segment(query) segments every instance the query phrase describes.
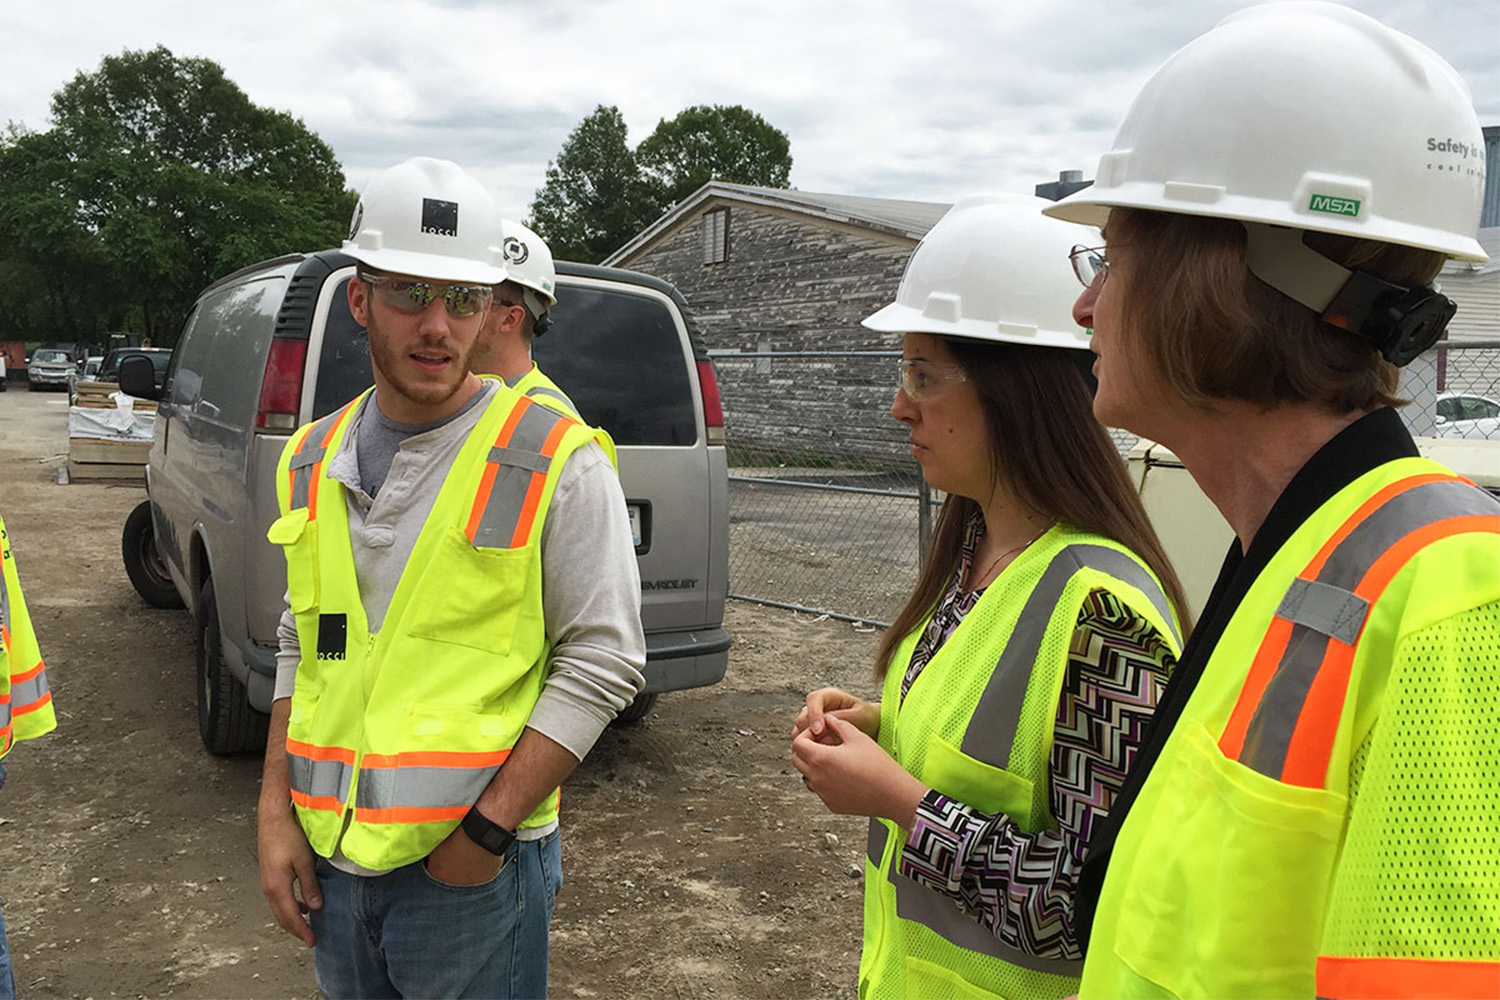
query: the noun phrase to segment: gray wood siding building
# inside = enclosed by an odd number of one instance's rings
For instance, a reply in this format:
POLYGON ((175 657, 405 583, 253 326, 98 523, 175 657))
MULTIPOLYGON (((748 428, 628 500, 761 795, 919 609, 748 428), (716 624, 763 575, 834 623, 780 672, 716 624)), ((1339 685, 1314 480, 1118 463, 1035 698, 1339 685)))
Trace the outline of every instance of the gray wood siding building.
POLYGON ((716 362, 731 446, 773 448, 800 455, 896 458, 906 455, 905 432, 888 414, 895 383, 895 363, 890 359, 808 358, 734 358, 734 353, 900 350, 899 338, 866 330, 859 321, 893 299, 909 253, 950 206, 944 204, 817 194, 712 182, 684 200, 603 263, 649 273, 672 282, 687 298, 716 362))

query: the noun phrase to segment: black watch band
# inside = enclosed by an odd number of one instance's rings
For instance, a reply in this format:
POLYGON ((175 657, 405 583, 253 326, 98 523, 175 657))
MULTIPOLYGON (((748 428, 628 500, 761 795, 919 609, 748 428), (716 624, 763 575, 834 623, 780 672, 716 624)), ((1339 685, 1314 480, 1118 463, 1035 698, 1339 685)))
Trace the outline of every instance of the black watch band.
POLYGON ((501 856, 516 839, 516 834, 494 822, 481 813, 476 805, 470 809, 461 822, 461 827, 466 835, 476 844, 490 853, 501 856))

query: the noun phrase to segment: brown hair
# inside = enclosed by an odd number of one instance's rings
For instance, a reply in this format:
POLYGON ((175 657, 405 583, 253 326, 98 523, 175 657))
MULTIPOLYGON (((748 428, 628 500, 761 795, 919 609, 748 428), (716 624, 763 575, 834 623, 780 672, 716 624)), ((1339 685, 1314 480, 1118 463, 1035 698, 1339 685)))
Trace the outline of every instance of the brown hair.
MULTIPOLYGON (((1190 405, 1207 410, 1217 400, 1239 400, 1269 408, 1283 403, 1312 402, 1344 414, 1403 403, 1395 394, 1399 372, 1360 336, 1323 323, 1312 311, 1257 279, 1245 265, 1246 229, 1239 221, 1129 209, 1114 209, 1108 223, 1111 255, 1127 261, 1129 279, 1121 295, 1127 336, 1143 342, 1150 366, 1190 405)), ((1409 286, 1429 285, 1446 259, 1441 253, 1337 235, 1306 233, 1307 245, 1346 267, 1356 267, 1391 282, 1409 286)))
MULTIPOLYGON (((1191 624, 1183 589, 1132 485, 1116 446, 1093 415, 1090 390, 1074 351, 1030 346, 943 338, 961 368, 975 387, 983 410, 993 479, 1006 482, 1019 502, 1044 516, 1116 540, 1140 556, 1161 582, 1181 621, 1184 636, 1191 624)), ((881 640, 876 656, 876 675, 883 676, 900 641, 922 622, 940 598, 959 563, 965 524, 980 505, 968 498, 950 494, 939 513, 930 552, 911 596, 881 640)))

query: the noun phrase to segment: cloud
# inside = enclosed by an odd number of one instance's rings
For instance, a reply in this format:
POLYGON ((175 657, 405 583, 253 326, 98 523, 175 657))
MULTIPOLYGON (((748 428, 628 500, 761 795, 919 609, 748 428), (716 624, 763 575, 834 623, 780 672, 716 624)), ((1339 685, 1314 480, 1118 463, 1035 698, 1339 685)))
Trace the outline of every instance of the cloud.
MULTIPOLYGON (((108 54, 165 43, 175 54, 213 58, 256 103, 288 110, 329 142, 356 188, 378 170, 413 154, 457 159, 493 188, 504 211, 522 216, 568 133, 599 104, 619 106, 635 143, 687 105, 744 104, 790 135, 794 185, 804 190, 945 201, 978 190, 1026 190, 1066 168, 1092 171, 1140 84, 1176 49, 1243 4, 1233 0, 956 0, 920 6, 897 0, 724 0, 686 10, 675 0, 559 0, 544 5, 516 0, 261 0, 253 5, 203 5, 195 0, 128 0, 105 6, 86 0, 8 0, 0 9, 0 116, 44 128, 50 95, 80 70, 91 71, 108 54)), ((1500 3, 1463 0, 1351 0, 1351 4, 1418 38, 1457 65, 1473 92, 1482 122, 1500 124, 1500 3)))

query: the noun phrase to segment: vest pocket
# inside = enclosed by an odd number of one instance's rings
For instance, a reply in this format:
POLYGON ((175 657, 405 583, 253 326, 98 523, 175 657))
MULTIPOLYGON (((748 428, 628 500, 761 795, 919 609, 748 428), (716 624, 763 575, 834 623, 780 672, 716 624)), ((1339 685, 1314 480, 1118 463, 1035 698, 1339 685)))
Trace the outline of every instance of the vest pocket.
POLYGON ((309 520, 307 508, 297 508, 274 520, 267 532, 268 541, 283 547, 287 565, 287 586, 290 609, 294 614, 306 612, 319 606, 319 583, 316 521, 309 520))
MULTIPOLYGON (((1203 724, 1191 721, 1160 764, 1126 824, 1145 823, 1128 859, 1117 854, 1106 882, 1106 894, 1125 880, 1112 945, 1117 956, 1138 974, 1179 996, 1204 995, 1228 997, 1311 996, 1329 889, 1344 820, 1347 797, 1328 791, 1284 784, 1225 757, 1203 724)), ((1094 947, 1107 946, 1095 929, 1094 947)))
POLYGON ((905 960, 905 989, 902 995, 908 998, 951 998, 955 997, 974 998, 981 1000, 1004 1000, 1002 994, 990 992, 979 987, 943 965, 907 956, 905 960))
POLYGON ((523 602, 528 596, 529 579, 535 552, 533 547, 513 549, 475 548, 459 530, 449 528, 413 594, 411 602, 412 625, 409 632, 415 637, 480 649, 501 656, 508 654, 512 646, 523 602))
POLYGON ((986 813, 1005 813, 1029 831, 1033 829, 1030 816, 1033 797, 1033 782, 966 754, 937 734, 931 734, 928 739, 920 779, 942 794, 986 813))

